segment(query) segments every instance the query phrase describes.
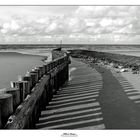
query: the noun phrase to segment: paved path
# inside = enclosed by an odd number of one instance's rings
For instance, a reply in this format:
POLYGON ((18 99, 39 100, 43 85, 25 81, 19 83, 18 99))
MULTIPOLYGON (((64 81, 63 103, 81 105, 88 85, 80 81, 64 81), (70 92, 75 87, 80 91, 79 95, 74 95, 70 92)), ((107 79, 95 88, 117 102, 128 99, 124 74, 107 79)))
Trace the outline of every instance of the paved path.
POLYGON ((70 80, 67 85, 62 88, 53 98, 49 106, 47 106, 45 111, 42 112, 39 122, 36 126, 39 129, 82 129, 86 130, 92 129, 90 130, 99 129, 140 129, 140 107, 131 100, 129 99, 122 86, 117 78, 121 78, 121 76, 111 72, 111 71, 99 66, 94 66, 94 68, 89 67, 88 65, 82 62, 77 59, 72 59, 72 63, 70 66, 71 75, 70 73, 70 80))

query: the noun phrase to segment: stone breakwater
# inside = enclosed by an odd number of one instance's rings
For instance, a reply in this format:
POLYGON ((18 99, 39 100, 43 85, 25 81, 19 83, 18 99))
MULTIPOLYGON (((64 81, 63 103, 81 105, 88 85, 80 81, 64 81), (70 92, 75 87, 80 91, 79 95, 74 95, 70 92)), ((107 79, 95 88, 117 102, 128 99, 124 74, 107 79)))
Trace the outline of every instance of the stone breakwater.
POLYGON ((140 57, 124 55, 119 54, 115 54, 103 52, 90 51, 84 50, 72 50, 71 51, 70 50, 71 56, 83 59, 90 61, 90 63, 100 64, 101 65, 116 69, 119 72, 132 71, 132 73, 136 74, 140 72, 140 57))

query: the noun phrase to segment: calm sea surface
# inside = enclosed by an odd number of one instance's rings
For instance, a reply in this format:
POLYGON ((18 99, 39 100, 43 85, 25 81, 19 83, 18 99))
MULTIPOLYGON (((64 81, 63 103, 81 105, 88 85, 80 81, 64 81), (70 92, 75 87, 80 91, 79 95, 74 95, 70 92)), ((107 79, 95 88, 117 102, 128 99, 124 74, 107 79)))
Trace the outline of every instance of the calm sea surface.
POLYGON ((34 55, 22 54, 15 52, 0 52, 0 89, 3 88, 10 87, 10 81, 18 80, 17 79, 19 74, 20 75, 25 75, 27 71, 29 71, 33 68, 37 66, 39 66, 45 63, 42 61, 41 61, 44 55, 43 53, 43 56, 39 55, 34 55))

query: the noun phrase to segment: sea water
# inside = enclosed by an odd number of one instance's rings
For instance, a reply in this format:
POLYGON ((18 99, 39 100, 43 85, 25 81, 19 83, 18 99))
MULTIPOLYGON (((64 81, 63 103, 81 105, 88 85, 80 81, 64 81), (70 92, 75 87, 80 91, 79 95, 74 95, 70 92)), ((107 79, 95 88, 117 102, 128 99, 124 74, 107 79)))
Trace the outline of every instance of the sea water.
MULTIPOLYGON (((19 75, 25 76, 23 75, 25 75, 27 71, 29 71, 35 67, 43 65, 44 63, 46 63, 41 60, 47 55, 51 53, 50 52, 44 53, 41 54, 32 52, 24 51, 26 52, 21 51, 21 53, 17 52, 11 52, 5 51, 7 52, 0 52, 0 89, 10 87, 10 81, 14 81, 17 80, 19 75), (28 52, 28 54, 26 53, 28 52), (25 54, 22 54, 23 53, 25 54)), ((50 60, 50 57, 49 58, 50 60)))

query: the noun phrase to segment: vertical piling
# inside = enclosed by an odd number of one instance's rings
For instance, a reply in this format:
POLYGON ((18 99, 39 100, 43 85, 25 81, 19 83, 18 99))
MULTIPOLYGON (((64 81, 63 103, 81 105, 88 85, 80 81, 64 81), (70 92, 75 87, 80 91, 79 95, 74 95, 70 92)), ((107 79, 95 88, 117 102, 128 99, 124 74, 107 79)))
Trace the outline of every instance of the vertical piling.
POLYGON ((25 98, 26 92, 25 94, 26 89, 25 91, 25 86, 24 82, 20 81, 11 81, 11 87, 14 88, 18 88, 20 92, 20 102, 23 102, 25 98))
POLYGON ((13 113, 13 99, 12 95, 8 94, 0 94, 0 105, 1 109, 0 107, 1 116, 2 128, 3 128, 7 121, 9 116, 13 113))
POLYGON ((15 110, 20 103, 20 93, 18 88, 7 88, 6 91, 6 93, 11 94, 13 98, 13 109, 15 110))
POLYGON ((31 76, 26 74, 23 78, 23 81, 27 81, 28 83, 29 88, 28 86, 29 90, 28 88, 28 94, 30 94, 32 87, 32 81, 31 76))

